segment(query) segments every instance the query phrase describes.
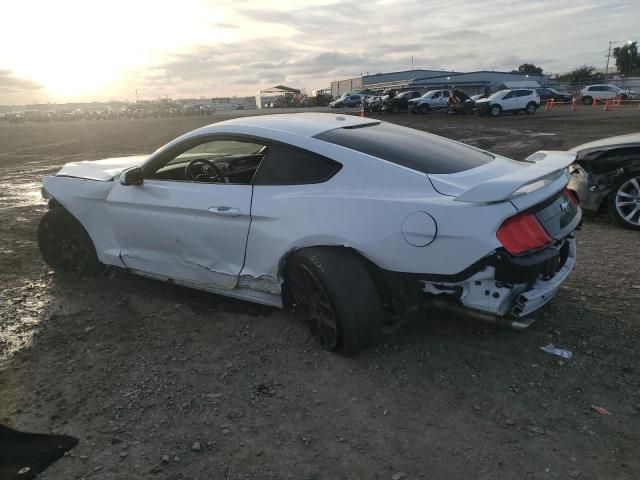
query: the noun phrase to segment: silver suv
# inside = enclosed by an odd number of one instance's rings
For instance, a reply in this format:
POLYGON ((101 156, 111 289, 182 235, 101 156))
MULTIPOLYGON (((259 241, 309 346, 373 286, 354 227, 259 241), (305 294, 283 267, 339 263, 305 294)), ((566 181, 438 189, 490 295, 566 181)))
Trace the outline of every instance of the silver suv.
POLYGON ((604 84, 600 85, 593 85, 585 87, 580 91, 580 97, 585 105, 592 104, 594 99, 599 100, 604 100, 620 98, 624 100, 636 98, 637 93, 629 89, 625 90, 614 85, 604 84))
POLYGON ((499 116, 504 112, 509 112, 516 114, 522 111, 533 115, 540 106, 540 99, 539 95, 535 89, 514 89, 512 90, 502 90, 497 92, 485 99, 480 99, 475 102, 476 110, 479 115, 488 114, 495 116, 499 116))

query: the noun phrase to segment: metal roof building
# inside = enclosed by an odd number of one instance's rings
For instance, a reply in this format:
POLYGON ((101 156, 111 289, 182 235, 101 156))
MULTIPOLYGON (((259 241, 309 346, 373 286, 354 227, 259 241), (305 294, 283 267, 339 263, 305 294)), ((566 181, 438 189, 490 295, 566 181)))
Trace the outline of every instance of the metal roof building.
POLYGON ((380 91, 389 88, 404 90, 415 80, 430 77, 456 73, 439 70, 433 70, 418 69, 385 73, 380 73, 331 82, 331 94, 333 98, 337 98, 346 93, 356 92, 365 89, 380 91))
POLYGON ((404 71, 376 74, 331 82, 331 94, 335 99, 345 93, 357 92, 365 89, 379 91, 389 88, 400 90, 407 90, 411 89, 423 91, 434 89, 456 88, 470 95, 496 91, 506 88, 510 85, 515 85, 510 88, 525 88, 525 86, 537 86, 546 85, 548 79, 543 75, 528 75, 516 72, 486 71, 476 71, 467 73, 435 70, 410 70, 404 71))
POLYGON ((538 86, 547 84, 545 75, 528 75, 516 72, 479 71, 464 73, 454 73, 433 77, 433 76, 417 79, 407 86, 407 88, 421 90, 425 90, 445 88, 455 88, 461 90, 470 95, 497 91, 501 89, 508 88, 507 85, 518 85, 513 88, 523 88, 526 86, 538 86))

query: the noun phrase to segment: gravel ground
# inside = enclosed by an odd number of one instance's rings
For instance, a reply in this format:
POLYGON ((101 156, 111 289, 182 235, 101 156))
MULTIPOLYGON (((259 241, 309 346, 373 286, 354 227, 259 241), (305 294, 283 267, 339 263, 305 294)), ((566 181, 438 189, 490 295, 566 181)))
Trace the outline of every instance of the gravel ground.
MULTIPOLYGON (((303 325, 286 312, 151 281, 117 271, 89 280, 54 274, 41 262, 35 239, 36 223, 46 208, 39 196, 40 179, 69 161, 149 152, 181 133, 226 117, 161 119, 0 126, 0 236, 0 423, 27 431, 68 433, 81 439, 79 445, 40 476, 49 479, 402 479, 636 479, 640 477, 640 372, 639 335, 640 265, 639 232, 625 231, 606 218, 588 219, 578 234, 578 265, 555 299, 536 314, 537 322, 525 332, 506 331, 436 313, 408 324, 374 348, 350 360, 321 351, 303 325), (568 361, 539 350, 549 342, 574 352, 568 361), (611 415, 597 414, 591 406, 605 407, 611 415)), ((580 106, 577 112, 558 111, 500 118, 392 115, 380 118, 423 129, 518 158, 540 149, 560 149, 601 137, 640 130, 640 112, 597 112, 580 106)))

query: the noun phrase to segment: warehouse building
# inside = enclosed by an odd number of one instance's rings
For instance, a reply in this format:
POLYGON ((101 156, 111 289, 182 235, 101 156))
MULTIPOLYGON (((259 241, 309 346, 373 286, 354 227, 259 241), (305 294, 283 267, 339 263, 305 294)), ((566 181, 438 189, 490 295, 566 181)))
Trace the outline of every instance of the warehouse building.
POLYGON ((435 70, 411 70, 399 72, 383 73, 331 82, 331 94, 334 99, 345 93, 357 92, 363 90, 369 90, 380 92, 386 89, 425 91, 435 89, 455 88, 461 90, 470 95, 488 92, 493 92, 505 88, 521 88, 547 85, 547 78, 543 75, 527 75, 522 73, 493 71, 458 72, 435 70))
POLYGON ((390 88, 401 90, 406 89, 414 80, 455 73, 441 70, 428 70, 421 69, 384 73, 380 73, 331 82, 331 94, 334 99, 339 97, 345 93, 351 93, 367 89, 368 90, 381 91, 385 89, 390 88))
POLYGON ((479 71, 464 73, 453 73, 445 75, 433 76, 417 79, 408 85, 407 89, 425 90, 454 88, 463 91, 469 95, 483 94, 509 88, 532 88, 546 85, 546 77, 543 75, 530 75, 514 72, 479 71))

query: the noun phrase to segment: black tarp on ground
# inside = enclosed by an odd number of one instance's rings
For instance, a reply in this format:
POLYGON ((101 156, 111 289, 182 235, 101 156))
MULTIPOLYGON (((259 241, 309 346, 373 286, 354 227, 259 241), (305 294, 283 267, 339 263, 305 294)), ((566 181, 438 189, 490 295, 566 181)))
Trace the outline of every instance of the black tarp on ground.
POLYGON ((20 432, 0 424, 0 480, 20 480, 31 479, 78 443, 78 439, 64 435, 35 434, 20 432))

